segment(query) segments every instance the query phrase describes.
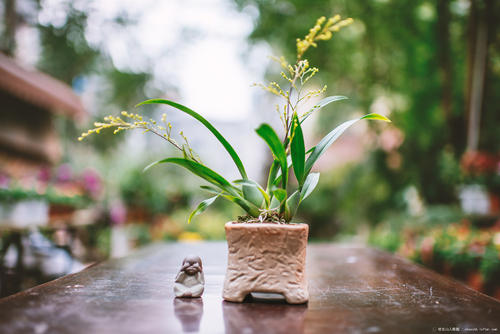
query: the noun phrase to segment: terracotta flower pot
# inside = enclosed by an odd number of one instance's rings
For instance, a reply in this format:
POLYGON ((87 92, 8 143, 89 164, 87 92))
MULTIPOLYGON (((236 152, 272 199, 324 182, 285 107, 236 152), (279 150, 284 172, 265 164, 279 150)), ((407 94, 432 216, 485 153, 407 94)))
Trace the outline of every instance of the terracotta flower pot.
POLYGON ((305 272, 306 248, 309 228, 307 224, 240 223, 228 222, 225 226, 226 235, 228 246, 228 263, 223 292, 223 300, 241 303, 249 293, 256 292, 282 294, 288 303, 293 304, 307 303, 309 297, 305 272))

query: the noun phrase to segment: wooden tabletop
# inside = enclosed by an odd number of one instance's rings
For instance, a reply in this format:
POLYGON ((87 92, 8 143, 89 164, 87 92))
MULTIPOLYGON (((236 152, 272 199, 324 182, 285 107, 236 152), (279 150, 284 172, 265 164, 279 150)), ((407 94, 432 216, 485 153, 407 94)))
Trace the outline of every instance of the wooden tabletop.
POLYGON ((470 330, 500 332, 500 303, 461 284, 390 254, 369 248, 330 244, 311 244, 308 249, 308 275, 310 298, 308 305, 292 305, 248 302, 242 304, 223 302, 221 295, 226 263, 226 243, 175 243, 154 245, 141 250, 128 257, 101 263, 82 271, 0 300, 0 333, 181 333, 185 332, 222 333, 419 333, 465 331, 470 330), (190 253, 202 256, 206 284, 203 299, 174 299, 173 288, 174 279, 184 257, 190 253))

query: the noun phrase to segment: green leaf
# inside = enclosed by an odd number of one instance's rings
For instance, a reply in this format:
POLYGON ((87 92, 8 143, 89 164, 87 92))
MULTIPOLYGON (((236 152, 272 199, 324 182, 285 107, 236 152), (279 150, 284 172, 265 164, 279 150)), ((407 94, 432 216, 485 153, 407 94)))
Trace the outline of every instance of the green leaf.
POLYGON ((225 179, 220 175, 209 168, 191 160, 186 159, 182 158, 168 158, 154 162, 146 167, 142 170, 145 171, 154 166, 158 164, 165 163, 171 163, 176 164, 183 167, 187 169, 194 174, 202 178, 208 182, 233 195, 238 195, 233 186, 225 179))
POLYGON ((246 200, 242 198, 235 196, 223 194, 221 194, 222 197, 238 205, 250 215, 254 217, 258 217, 260 215, 260 211, 258 207, 246 200))
POLYGON ((273 191, 273 198, 275 198, 279 201, 280 211, 281 213, 285 211, 285 202, 287 198, 287 194, 286 190, 280 188, 273 191))
POLYGON ((339 137, 341 134, 351 126, 360 120, 367 119, 380 120, 388 122, 392 122, 387 118, 379 114, 371 113, 360 118, 344 122, 337 127, 329 133, 316 145, 314 149, 309 156, 306 162, 305 169, 305 174, 309 173, 312 167, 317 160, 339 137))
POLYGON ((291 156, 294 172, 300 188, 303 182, 305 163, 305 147, 303 134, 301 126, 296 113, 294 113, 293 117, 293 121, 292 140, 290 145, 291 151, 291 156))
POLYGON ((266 208, 269 208, 270 200, 269 196, 259 184, 252 180, 248 179, 246 180, 236 180, 232 183, 240 184, 242 185, 243 197, 251 202, 261 208, 265 201, 266 208))
POLYGON ((248 184, 243 184, 242 187, 243 195, 244 199, 248 200, 250 202, 260 208, 265 201, 265 200, 258 188, 258 187, 248 184))
POLYGON ((331 103, 337 101, 348 99, 347 97, 343 96, 328 96, 321 100, 316 104, 307 112, 304 114, 303 118, 300 123, 304 122, 313 112, 317 111, 322 108, 331 103))
POLYGON ((300 203, 300 193, 299 191, 295 191, 286 201, 285 210, 285 220, 288 222, 293 218, 297 211, 298 207, 300 203))
POLYGON ((281 167, 283 178, 283 188, 285 188, 287 184, 288 171, 287 164, 287 156, 284 148, 279 138, 275 132, 272 127, 267 124, 262 124, 256 131, 259 136, 265 140, 271 150, 272 154, 274 155, 275 159, 279 161, 281 167))
POLYGON ((218 189, 211 186, 205 185, 201 185, 200 188, 207 191, 207 192, 211 193, 215 195, 219 195, 221 192, 222 191, 218 189))
POLYGON ((197 120, 205 126, 209 131, 213 133, 218 140, 224 147, 231 157, 238 169, 243 179, 247 179, 247 175, 243 165, 239 157, 236 152, 226 139, 222 135, 217 129, 202 116, 191 109, 187 107, 172 101, 163 99, 151 99, 142 102, 136 105, 136 107, 143 105, 150 104, 164 104, 169 105, 189 115, 197 120))
POLYGON ((360 120, 364 119, 371 120, 379 120, 391 123, 392 121, 386 117, 382 115, 374 113, 370 113, 360 118, 360 120))
POLYGON ((281 204, 279 200, 274 196, 273 196, 271 200, 269 208, 271 209, 275 209, 279 208, 281 204))
POLYGON ((190 223, 193 217, 205 211, 207 207, 211 205, 219 196, 220 195, 215 195, 217 196, 212 197, 201 202, 199 204, 196 208, 196 209, 192 211, 188 219, 188 224, 190 223))
POLYGON ((274 183, 275 179, 276 180, 279 169, 280 164, 278 160, 273 160, 273 162, 271 165, 269 172, 266 190, 270 195, 271 188, 274 183))
MULTIPOLYGON (((273 183, 272 184, 276 186, 277 186, 281 183, 282 177, 281 179, 282 172, 281 174, 281 169, 279 169, 276 177, 273 183)), ((292 166, 292 159, 290 155, 288 155, 287 158, 287 169, 289 170, 292 166)))
POLYGON ((319 181, 320 173, 310 173, 305 180, 305 181, 300 194, 300 203, 304 200, 310 195, 317 185, 319 181))

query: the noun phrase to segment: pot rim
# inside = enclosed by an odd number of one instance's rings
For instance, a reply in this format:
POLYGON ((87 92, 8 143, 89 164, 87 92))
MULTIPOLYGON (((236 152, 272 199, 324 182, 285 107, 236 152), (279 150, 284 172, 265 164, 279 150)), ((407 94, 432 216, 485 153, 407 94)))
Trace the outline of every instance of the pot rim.
POLYGON ((309 226, 307 223, 288 223, 284 224, 272 223, 243 223, 235 221, 230 221, 225 224, 226 229, 227 228, 233 228, 237 227, 253 229, 257 229, 261 227, 271 228, 296 229, 302 229, 309 226))

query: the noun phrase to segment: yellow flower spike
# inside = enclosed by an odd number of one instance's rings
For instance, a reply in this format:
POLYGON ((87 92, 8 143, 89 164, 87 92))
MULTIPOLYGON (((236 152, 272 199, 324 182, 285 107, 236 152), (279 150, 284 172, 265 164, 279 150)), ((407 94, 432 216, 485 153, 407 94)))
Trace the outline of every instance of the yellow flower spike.
POLYGON ((331 39, 332 35, 332 32, 330 31, 325 31, 327 32, 323 33, 316 38, 319 40, 327 40, 331 39))
POLYGON ((337 23, 341 18, 341 16, 337 14, 337 15, 334 16, 328 19, 327 25, 331 25, 337 23))
POLYGON ((341 21, 336 24, 330 28, 330 30, 335 32, 340 30, 342 28, 353 23, 354 20, 352 18, 348 18, 346 19, 341 21))
POLYGON ((163 113, 161 119, 162 122, 165 122, 166 120, 166 113, 163 113))
POLYGON ((292 82, 292 79, 287 76, 282 70, 280 73, 280 74, 284 79, 290 82, 292 82))

